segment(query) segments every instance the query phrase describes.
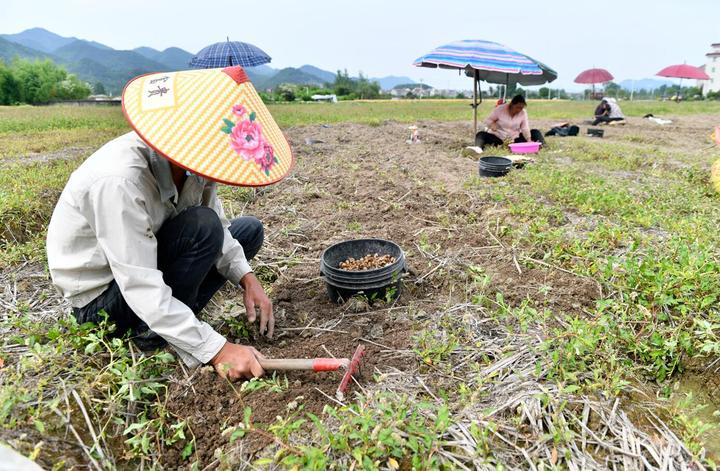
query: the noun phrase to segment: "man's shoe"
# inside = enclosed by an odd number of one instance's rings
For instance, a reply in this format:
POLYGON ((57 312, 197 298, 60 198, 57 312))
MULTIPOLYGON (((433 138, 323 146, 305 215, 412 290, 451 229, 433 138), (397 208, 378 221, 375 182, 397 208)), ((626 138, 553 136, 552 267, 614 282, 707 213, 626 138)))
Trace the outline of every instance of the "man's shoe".
POLYGON ((142 323, 141 325, 134 329, 134 334, 131 339, 137 348, 144 352, 153 351, 164 347, 167 345, 167 341, 156 333, 149 329, 146 324, 142 323))

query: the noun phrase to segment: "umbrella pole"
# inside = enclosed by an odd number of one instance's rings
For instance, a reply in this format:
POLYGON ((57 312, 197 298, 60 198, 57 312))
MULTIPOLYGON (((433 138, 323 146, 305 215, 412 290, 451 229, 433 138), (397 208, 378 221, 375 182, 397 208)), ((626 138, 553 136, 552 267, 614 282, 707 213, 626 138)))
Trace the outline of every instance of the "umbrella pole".
POLYGON ((472 104, 474 115, 474 135, 477 135, 477 110, 478 104, 477 99, 478 91, 478 72, 475 68, 473 79, 473 106, 472 104))
POLYGON ((509 84, 509 74, 506 74, 506 82, 505 87, 503 93, 503 104, 507 99, 507 91, 509 84))
POLYGON ((683 78, 681 77, 680 76, 679 87, 678 92, 676 98, 676 103, 679 103, 681 95, 682 83, 683 78))

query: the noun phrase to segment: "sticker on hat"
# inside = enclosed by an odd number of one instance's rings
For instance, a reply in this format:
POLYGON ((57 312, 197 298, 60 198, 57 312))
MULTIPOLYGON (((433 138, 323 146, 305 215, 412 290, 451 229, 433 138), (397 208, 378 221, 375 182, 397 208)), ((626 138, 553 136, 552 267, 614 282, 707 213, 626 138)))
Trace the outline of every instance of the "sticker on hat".
POLYGON ((222 69, 209 69, 149 74, 132 79, 124 89, 122 99, 123 111, 128 122, 143 140, 159 153, 178 165, 206 178, 230 185, 245 186, 263 186, 278 182, 290 172, 294 162, 290 146, 241 67, 235 66, 222 69))

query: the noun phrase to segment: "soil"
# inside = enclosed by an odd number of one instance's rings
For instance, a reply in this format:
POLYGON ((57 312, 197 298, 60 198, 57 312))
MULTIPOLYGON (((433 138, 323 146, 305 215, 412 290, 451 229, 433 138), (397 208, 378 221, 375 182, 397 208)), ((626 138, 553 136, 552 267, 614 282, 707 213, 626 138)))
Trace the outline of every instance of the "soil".
MULTIPOLYGON (((254 196, 233 201, 233 193, 223 198, 229 214, 254 214, 265 223, 266 243, 254 264, 256 271, 268 275, 276 319, 276 339, 268 340, 251 331, 251 343, 269 358, 349 357, 360 342, 368 347, 363 363, 364 377, 352 389, 372 387, 372 374, 398 370, 411 372, 419 368, 412 355, 398 353, 412 349, 413 331, 421 327, 416 312, 431 313, 453 302, 467 302, 467 265, 479 267, 492 278, 492 290, 502 293, 507 303, 518 304, 531 298, 536 305, 549 307, 557 314, 574 312, 591 307, 600 294, 597 282, 546 266, 519 264, 515 253, 486 228, 505 215, 496 203, 465 188, 464 183, 477 173, 477 162, 461 157, 462 148, 471 141, 472 131, 466 123, 419 123, 420 145, 405 144, 407 125, 389 122, 377 127, 351 124, 291 128, 288 133, 298 160, 294 173, 282 183, 256 192, 254 196), (320 253, 329 246, 346 239, 376 237, 393 241, 403 247, 411 273, 405 280, 401 297, 390 307, 377 302, 371 306, 355 298, 343 306, 330 302, 319 274, 320 253)), ((296 404, 322 418, 324 405, 337 405, 332 401, 342 373, 287 372, 288 388, 279 394, 265 390, 238 394, 240 385, 230 385, 209 370, 172 385, 168 405, 169 411, 188 418, 196 437, 199 457, 204 466, 213 461, 214 452, 228 443, 229 435, 221 432, 242 422, 244 407, 252 408, 252 423, 267 425, 292 413, 296 404)), ((226 290, 207 315, 211 318, 243 314, 237 292, 226 290)), ((249 457, 272 442, 265 435, 253 434, 243 441, 243 453, 249 457)), ((178 464, 180 449, 166 451, 164 462, 178 464)))
MULTIPOLYGON (((533 306, 549 308, 555 315, 574 314, 593 307, 601 292, 596 281, 532 260, 532 249, 512 248, 503 242, 500 229, 511 218, 506 209, 479 190, 465 185, 478 171, 476 160, 461 157, 463 148, 473 142, 470 123, 419 122, 417 128, 422 144, 406 144, 407 124, 386 122, 378 126, 348 124, 295 127, 287 131, 298 162, 291 176, 280 184, 251 192, 223 188, 226 212, 232 217, 247 213, 259 217, 265 225, 265 245, 252 264, 273 299, 276 323, 274 340, 259 336, 256 325, 250 328, 249 340, 242 337, 226 318, 243 318, 242 300, 237 290, 224 289, 203 315, 231 340, 251 344, 269 358, 350 357, 359 343, 367 345, 361 376, 349 392, 373 388, 373 375, 398 370, 411 373, 420 368, 411 351, 414 333, 430 322, 434 313, 456 303, 469 302, 473 292, 467 268, 471 266, 490 276, 489 294, 500 293, 508 304, 516 305, 529 300, 533 306), (356 298, 341 306, 330 301, 319 273, 320 255, 329 245, 349 239, 368 237, 392 240, 404 250, 410 272, 404 279, 401 296, 389 306, 377 301, 372 306, 356 298)), ((222 432, 242 423, 245 407, 251 407, 253 424, 265 426, 302 410, 324 418, 323 407, 332 404, 342 373, 287 372, 287 388, 275 393, 267 388, 252 392, 240 392, 241 384, 229 384, 207 368, 185 374, 180 369, 169 387, 167 410, 188 420, 196 439, 201 469, 216 462, 215 451, 228 445, 229 435, 222 432)), ((663 146, 689 146, 706 136, 708 116, 678 117, 672 125, 660 126, 639 118, 630 118, 625 126, 606 127, 604 142, 636 143, 651 153, 663 146)), ((272 439, 254 432, 241 441, 244 455, 250 458, 264 447, 272 446, 272 439)), ((161 460, 167 468, 176 469, 182 461, 180 447, 166 450, 161 460)), ((575 138, 550 138, 549 152, 540 158, 569 159, 551 150, 559 139, 592 139, 582 135, 575 138)), ((570 213, 560 224, 584 225, 570 213)), ((555 121, 533 121, 533 126, 548 130, 555 121)), ((503 179, 485 179, 484 185, 508 185, 503 179)), ((68 154, 36 157, 41 160, 75 155, 73 150, 68 154)))

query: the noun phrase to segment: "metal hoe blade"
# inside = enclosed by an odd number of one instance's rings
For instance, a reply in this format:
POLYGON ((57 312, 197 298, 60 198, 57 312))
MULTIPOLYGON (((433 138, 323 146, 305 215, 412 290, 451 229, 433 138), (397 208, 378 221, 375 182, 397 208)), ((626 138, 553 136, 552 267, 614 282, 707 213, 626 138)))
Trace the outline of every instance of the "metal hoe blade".
POLYGON ((356 349, 351 359, 348 367, 335 394, 339 400, 344 400, 344 395, 349 385, 352 378, 359 369, 363 355, 365 354, 365 345, 359 345, 356 349))

